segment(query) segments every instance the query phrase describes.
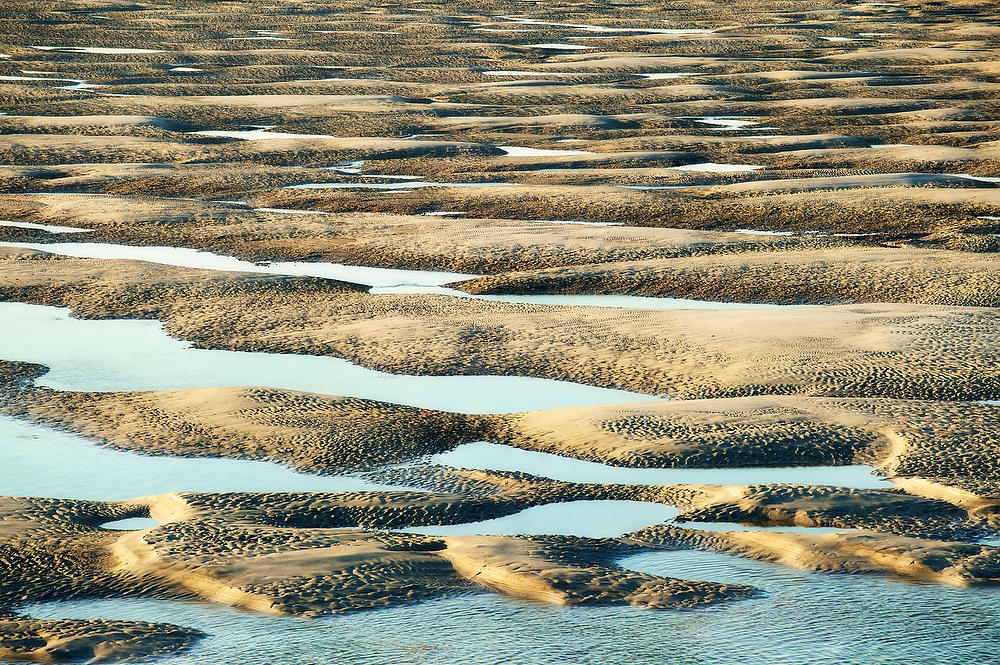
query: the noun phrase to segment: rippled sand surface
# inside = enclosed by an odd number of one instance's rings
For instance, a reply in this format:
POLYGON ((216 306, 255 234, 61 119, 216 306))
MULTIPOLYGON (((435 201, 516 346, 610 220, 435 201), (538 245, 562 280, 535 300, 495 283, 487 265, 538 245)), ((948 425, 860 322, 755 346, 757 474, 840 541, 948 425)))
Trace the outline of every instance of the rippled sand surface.
POLYGON ((0 15, 0 468, 0 661, 241 664, 386 663, 931 665, 1000 662, 1000 320, 999 8, 982 0, 873 2, 774 0, 580 4, 499 0, 137 3, 8 1, 0 15))

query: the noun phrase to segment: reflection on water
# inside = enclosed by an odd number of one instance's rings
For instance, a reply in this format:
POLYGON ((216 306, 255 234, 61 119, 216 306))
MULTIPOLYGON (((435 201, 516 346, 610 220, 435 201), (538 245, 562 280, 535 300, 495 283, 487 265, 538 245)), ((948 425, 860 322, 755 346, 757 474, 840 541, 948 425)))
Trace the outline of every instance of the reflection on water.
POLYGON ((100 525, 101 528, 109 530, 143 530, 153 528, 160 524, 157 520, 150 518, 139 517, 137 518, 128 518, 104 523, 100 525))
POLYGON ((80 320, 71 318, 67 309, 17 303, 0 303, 0 359, 44 364, 51 369, 36 384, 58 390, 99 391, 151 390, 224 386, 264 386, 371 399, 447 411, 473 413, 498 413, 586 405, 656 400, 650 396, 553 380, 507 376, 415 376, 391 374, 367 369, 334 357, 192 349, 188 343, 167 336, 159 322, 134 320, 80 320))
MULTIPOLYGON (((325 262, 283 261, 256 263, 192 248, 161 246, 136 246, 105 243, 84 243, 62 242, 54 243, 0 242, 0 247, 23 248, 80 258, 121 259, 208 270, 315 277, 339 280, 369 287, 372 294, 431 294, 472 299, 524 304, 648 309, 753 309, 786 307, 790 305, 732 302, 606 294, 581 295, 571 294, 536 294, 476 295, 443 286, 477 278, 474 274, 424 270, 413 270, 359 266, 325 262)), ((325 214, 317 211, 270 208, 255 208, 260 211, 299 214, 325 214)), ((70 227, 46 227, 50 230, 70 227)), ((14 223, 0 221, 0 225, 14 223)))
POLYGON ((189 248, 164 246, 134 246, 109 243, 30 243, 0 242, 0 246, 26 248, 80 258, 115 259, 137 260, 167 265, 209 270, 318 277, 339 280, 369 286, 385 287, 403 285, 435 286, 473 278, 477 275, 448 272, 393 269, 346 265, 337 263, 292 261, 286 262, 254 263, 237 258, 189 248))
POLYGON ((566 535, 596 538, 617 537, 648 526, 665 522, 677 516, 678 511, 675 507, 662 504, 637 501, 603 500, 583 500, 534 506, 514 514, 498 518, 457 525, 411 527, 402 531, 435 536, 466 535, 529 535, 533 534, 566 535))
POLYGON ((57 225, 50 225, 19 221, 0 220, 0 226, 46 231, 53 234, 68 234, 92 232, 92 229, 72 227, 57 225))
POLYGON ((156 661, 165 665, 306 665, 333 663, 348 665, 491 665, 510 662, 520 665, 722 665, 963 665, 998 662, 1000 651, 1000 597, 997 589, 912 584, 870 575, 824 575, 713 553, 683 551, 647 553, 630 557, 621 562, 628 568, 655 574, 747 584, 763 589, 767 593, 756 598, 688 611, 649 611, 628 607, 563 607, 516 601, 485 593, 316 620, 262 615, 210 604, 151 600, 105 600, 52 603, 28 608, 29 613, 40 618, 108 618, 168 622, 196 628, 211 634, 188 654, 156 661))
POLYGON ((141 496, 178 491, 214 492, 243 491, 354 491, 392 488, 353 477, 321 476, 299 473, 277 464, 267 462, 213 458, 192 458, 148 456, 101 447, 84 438, 0 415, 0 467, 4 470, 0 484, 0 496, 33 496, 95 500, 122 500, 141 496))
POLYGON ((726 522, 673 522, 680 512, 676 507, 658 503, 623 500, 580 500, 534 506, 507 516, 463 524, 436 526, 417 526, 400 530, 406 532, 434 536, 477 535, 560 535, 596 538, 610 538, 622 536, 649 526, 666 523, 689 529, 713 531, 763 531, 818 534, 850 531, 842 528, 794 526, 764 526, 726 522))
POLYGON ((864 488, 889 487, 893 484, 872 474, 873 467, 861 465, 839 466, 759 467, 707 469, 701 468, 637 468, 612 466, 546 453, 525 450, 506 445, 484 442, 462 444, 451 451, 429 457, 430 461, 436 464, 461 468, 522 472, 568 482, 658 485, 663 484, 732 484, 736 485, 774 483, 809 484, 864 488))

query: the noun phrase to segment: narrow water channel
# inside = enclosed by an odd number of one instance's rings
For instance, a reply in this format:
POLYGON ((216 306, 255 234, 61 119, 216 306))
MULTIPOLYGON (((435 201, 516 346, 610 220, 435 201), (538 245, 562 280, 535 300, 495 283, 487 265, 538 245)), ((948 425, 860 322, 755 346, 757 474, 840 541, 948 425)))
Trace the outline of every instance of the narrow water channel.
POLYGON ((128 391, 230 386, 263 386, 361 398, 462 413, 500 413, 587 405, 657 400, 648 395, 547 379, 495 375, 419 376, 386 373, 368 369, 335 357, 195 349, 188 343, 169 337, 159 322, 142 320, 83 320, 72 318, 68 309, 8 302, 0 304, 0 359, 43 364, 51 369, 35 383, 57 390, 94 391, 128 391))

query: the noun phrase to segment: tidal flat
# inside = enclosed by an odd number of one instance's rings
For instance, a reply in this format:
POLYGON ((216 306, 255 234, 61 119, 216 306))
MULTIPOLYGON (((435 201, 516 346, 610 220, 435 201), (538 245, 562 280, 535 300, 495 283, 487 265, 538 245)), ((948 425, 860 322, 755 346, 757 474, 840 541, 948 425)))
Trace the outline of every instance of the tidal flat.
POLYGON ((167 665, 462 664, 932 665, 1000 662, 1000 8, 983 0, 873 2, 773 0, 577 4, 550 0, 143 2, 10 0, 0 12, 0 663, 143 662, 167 665))

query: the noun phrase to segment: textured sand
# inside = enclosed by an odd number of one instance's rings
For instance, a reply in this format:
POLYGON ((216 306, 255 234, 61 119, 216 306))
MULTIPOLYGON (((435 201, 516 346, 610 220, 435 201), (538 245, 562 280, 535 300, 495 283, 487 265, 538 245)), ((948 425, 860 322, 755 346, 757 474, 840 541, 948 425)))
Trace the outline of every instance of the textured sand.
POLYGON ((389 606, 453 594, 493 591, 542 602, 677 608, 748 597, 752 588, 641 575, 617 567, 616 557, 649 548, 702 548, 826 572, 883 574, 966 586, 1000 580, 998 549, 969 542, 998 531, 997 407, 967 401, 1000 397, 995 254, 1000 250, 999 145, 996 137, 1000 65, 996 5, 974 0, 889 6, 782 0, 626 6, 605 3, 539 8, 498 0, 444 3, 425 13, 398 3, 263 3, 116 6, 85 0, 68 13, 38 0, 16 0, 0 12, 0 121, 0 219, 94 229, 70 236, 0 225, 0 240, 109 242, 201 248, 252 260, 322 260, 374 266, 443 269, 484 275, 459 287, 478 293, 615 293, 824 306, 760 311, 648 311, 537 307, 419 295, 372 296, 356 285, 322 280, 211 273, 128 262, 60 259, 34 250, 0 249, 0 299, 70 306, 79 317, 160 319, 171 335, 210 348, 334 355, 373 368, 416 374, 503 374, 556 378, 694 400, 474 417, 260 387, 145 393, 59 393, 30 387, 41 367, 0 363, 0 409, 136 452, 268 459, 323 473, 366 468, 371 477, 431 489, 438 493, 164 495, 117 503, 0 498, 0 658, 103 661, 163 655, 188 648, 201 634, 176 626, 115 621, 39 621, 16 614, 23 604, 54 599, 132 595, 210 599, 259 611, 308 616, 389 606), (377 468, 482 438, 604 463, 638 467, 872 463, 899 481, 899 488, 872 490, 787 485, 647 487, 561 483, 528 476, 434 467, 377 468), (686 519, 862 529, 845 534, 714 533, 663 524, 620 539, 413 536, 386 530, 501 516, 532 505, 577 499, 634 499, 676 504, 686 519), (514 13, 552 22, 642 30, 670 27, 702 33, 591 32, 566 25, 522 25, 503 17, 514 13), (265 124, 291 136, 254 142, 194 133, 265 124), (153 514, 163 526, 132 534, 100 530, 104 521, 153 514), (159 49, 134 54, 33 48, 38 45, 159 49), (589 50, 549 51, 531 46, 580 36, 589 50), (501 187, 409 187, 402 175, 434 183, 507 183, 501 187), (731 130, 698 118, 736 115, 757 124, 731 130), (383 188, 288 189, 301 183, 380 184, 383 188), (283 40, 234 39, 256 30, 277 31, 283 40), (704 163, 758 166, 735 171, 698 170, 704 163), (512 158, 501 145, 544 151, 512 158), (615 226, 557 225, 545 220, 597 222, 615 226))
POLYGON ((120 449, 188 456, 220 456, 273 460, 315 473, 376 468, 452 449, 462 443, 484 439, 524 448, 624 467, 708 467, 868 463, 897 478, 919 478, 974 491, 984 498, 997 496, 996 478, 999 443, 995 435, 1000 405, 906 400, 809 398, 776 396, 581 407, 503 415, 462 415, 364 400, 262 388, 201 389, 131 393, 79 393, 29 389, 23 382, 42 370, 30 365, 3 363, 0 367, 10 392, 7 411, 79 433, 120 449))
POLYGON ((0 298, 71 307, 81 316, 93 318, 160 318, 172 335, 212 348, 335 355, 375 369, 416 374, 515 374, 565 380, 683 398, 776 394, 964 400, 1000 396, 996 315, 992 309, 889 304, 759 310, 682 310, 648 311, 589 308, 558 308, 476 301, 429 295, 367 295, 338 282, 175 269, 126 261, 60 260, 4 260, 0 280, 0 298))

